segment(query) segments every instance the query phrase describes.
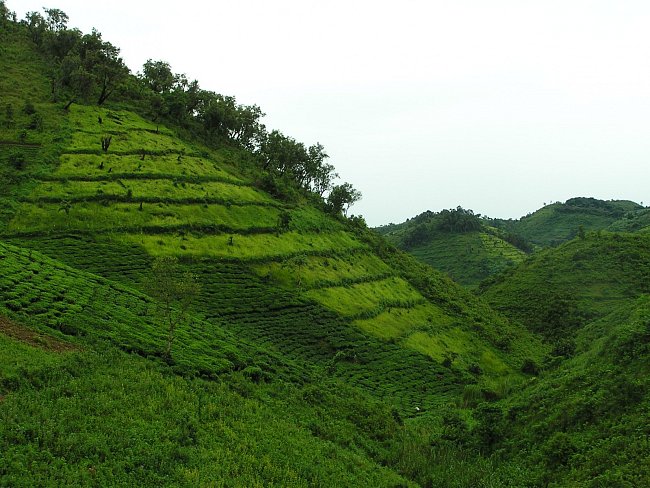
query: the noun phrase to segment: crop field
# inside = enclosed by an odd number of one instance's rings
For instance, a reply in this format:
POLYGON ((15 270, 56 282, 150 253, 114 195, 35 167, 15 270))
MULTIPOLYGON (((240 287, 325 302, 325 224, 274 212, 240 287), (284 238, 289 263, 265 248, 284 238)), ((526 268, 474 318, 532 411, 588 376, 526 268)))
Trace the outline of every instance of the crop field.
POLYGON ((420 260, 447 273, 454 279, 464 285, 475 286, 486 277, 502 271, 515 264, 523 261, 525 254, 508 243, 487 232, 471 232, 473 233, 451 234, 441 233, 432 237, 426 244, 415 247, 409 251, 420 260))
POLYGON ((166 177, 170 179, 179 181, 190 178, 197 181, 221 181, 234 184, 243 184, 243 180, 221 169, 217 163, 209 159, 178 154, 160 155, 146 155, 144 160, 141 155, 118 155, 109 152, 105 154, 63 154, 60 159, 60 164, 54 173, 54 177, 64 180, 82 179, 91 181, 97 179, 123 178, 127 177, 136 178, 161 178, 166 177))
POLYGON ((259 232, 263 230, 270 232, 275 230, 279 213, 276 208, 265 206, 227 206, 215 204, 187 204, 179 205, 164 203, 143 203, 141 208, 139 203, 107 203, 86 202, 68 203, 62 202, 57 204, 43 203, 23 203, 17 215, 8 226, 8 233, 25 234, 78 231, 83 232, 115 232, 125 229, 138 232, 142 229, 148 229, 156 234, 167 232, 175 232, 181 227, 186 229, 203 228, 229 232, 259 232))
POLYGON ((308 297, 314 299, 340 314, 347 317, 368 317, 376 315, 385 309, 392 307, 408 308, 420 304, 426 300, 404 280, 397 277, 392 277, 383 280, 358 283, 346 286, 337 286, 310 290, 304 294, 308 297))
MULTIPOLYGON (((74 106, 67 118, 73 133, 52 172, 36 175, 35 182, 19 199, 19 205, 6 227, 5 236, 21 246, 33 247, 68 264, 137 289, 146 295, 127 293, 116 310, 92 319, 102 336, 127 349, 154 356, 160 351, 162 336, 151 335, 154 328, 146 296, 152 260, 159 256, 178 256, 183 266, 195 274, 201 285, 201 300, 195 305, 201 337, 185 336, 193 356, 218 344, 224 329, 293 359, 316 366, 391 402, 405 412, 447 401, 459 394, 461 384, 478 380, 467 373, 468 364, 479 361, 486 348, 476 343, 465 352, 455 347, 453 318, 428 301, 338 221, 311 207, 283 205, 230 171, 222 156, 179 141, 170 130, 153 125, 130 112, 74 106), (132 322, 134 329, 118 331, 107 330, 115 313, 132 322), (456 360, 453 368, 442 364, 445 359, 465 353, 468 359, 456 360), (100 137, 113 136, 108 151, 102 152, 100 137), (427 377, 427 391, 414 387, 427 377), (216 337, 204 332, 212 328, 216 337)), ((110 287, 86 286, 88 296, 74 297, 74 302, 43 308, 44 320, 55 329, 59 323, 81 335, 86 324, 60 316, 69 307, 84 307, 89 301, 116 302, 110 287)), ((239 364, 236 353, 227 353, 226 358, 193 360, 203 375, 239 364)), ((184 352, 179 352, 179 364, 183 364, 184 352)), ((18 300, 16 310, 27 305, 18 300)))
POLYGON ((281 262, 270 262, 256 265, 255 270, 261 276, 267 276, 276 282, 290 288, 299 287, 306 289, 340 286, 366 281, 371 281, 386 278, 394 272, 380 259, 366 250, 360 252, 350 253, 340 256, 299 255, 281 262))
POLYGON ((189 183, 166 179, 126 180, 115 179, 111 180, 82 181, 74 180, 53 181, 44 183, 35 188, 27 199, 31 201, 80 201, 96 199, 104 199, 108 201, 120 200, 143 201, 177 201, 181 200, 228 203, 240 205, 245 204, 259 204, 278 205, 271 198, 249 187, 232 185, 227 183, 209 181, 201 183, 189 183))

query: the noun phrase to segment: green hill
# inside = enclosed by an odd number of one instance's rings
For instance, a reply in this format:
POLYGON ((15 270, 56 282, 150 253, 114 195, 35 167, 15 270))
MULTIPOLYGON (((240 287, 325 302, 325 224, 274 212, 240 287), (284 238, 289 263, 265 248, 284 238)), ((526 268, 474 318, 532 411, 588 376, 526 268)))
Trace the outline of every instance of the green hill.
POLYGON ((437 213, 427 212, 399 224, 391 224, 374 229, 393 244, 415 256, 418 260, 448 274, 454 281, 467 286, 474 287, 487 277, 500 272, 522 261, 525 256, 525 251, 516 247, 513 242, 528 250, 524 242, 515 240, 505 232, 486 224, 481 218, 470 211, 459 208, 455 210, 447 210, 437 213))
MULTIPOLYGON (((493 307, 545 337, 554 349, 544 362, 544 372, 503 402, 495 414, 497 419, 509 418, 510 428, 497 431, 494 449, 503 449, 526 464, 531 473, 538 473, 540 483, 558 483, 569 486, 643 486, 649 483, 647 435, 649 396, 647 355, 650 279, 650 240, 646 234, 620 234, 599 231, 535 254, 520 266, 482 283, 482 295, 493 307)), ((540 372, 531 364, 531 371, 540 372)))
MULTIPOLYGON (((3 423, 1 484, 211 484, 228 478, 235 485, 395 486, 446 480, 482 479, 493 461, 479 457, 461 458, 442 471, 434 460, 452 451, 426 448, 440 428, 440 414, 459 403, 467 384, 486 397, 501 396, 501 384, 521 379, 520 364, 541 358, 545 347, 523 328, 512 324, 452 282, 377 239, 362 222, 341 216, 347 201, 321 200, 295 183, 296 173, 285 171, 287 160, 277 172, 265 172, 250 149, 232 139, 232 132, 203 132, 195 120, 175 123, 171 116, 151 121, 136 78, 124 78, 120 94, 98 106, 86 104, 97 92, 80 93, 73 77, 66 88, 49 89, 47 54, 37 40, 56 35, 54 47, 68 32, 3 20, 0 91, 9 94, 0 132, 2 169, 1 278, 0 313, 9 338, 2 336, 0 389, 3 423), (162 257, 177 257, 182 271, 191 273, 200 291, 185 321, 178 325, 170 358, 164 354, 167 331, 152 292, 152 266, 162 257), (48 344, 70 344, 71 352, 56 354, 48 344)), ((77 77, 96 84, 93 68, 80 54, 77 77)), ((95 32, 76 41, 94 46, 102 40, 95 32)), ((266 143, 295 144, 271 133, 266 143)), ((229 101, 206 92, 213 103, 229 101)), ((101 44, 110 60, 110 46, 101 44)))
POLYGON ((495 410, 484 414, 492 419, 494 428, 487 432, 491 450, 500 450, 507 458, 519 460, 518 465, 525 466, 531 485, 559 486, 646 486, 650 481, 650 450, 648 445, 650 400, 648 353, 650 306, 647 295, 622 303, 611 312, 586 324, 574 334, 575 348, 571 357, 559 362, 553 360, 544 373, 519 389, 495 410))
MULTIPOLYGON (((169 70, 167 63, 148 61, 139 77, 132 75, 118 57, 119 51, 96 32, 86 34, 67 28, 65 14, 55 9, 17 23, 0 0, 0 92, 4 95, 0 115, 0 448, 0 486, 407 486, 486 487, 515 486, 643 486, 648 483, 647 406, 647 234, 594 233, 527 258, 509 243, 526 243, 462 209, 423 216, 385 230, 414 247, 433 232, 445 231, 435 255, 444 259, 442 245, 470 250, 453 264, 467 283, 476 285, 482 274, 507 270, 483 284, 481 297, 395 247, 345 211, 360 196, 349 184, 333 185, 333 169, 319 143, 309 147, 262 125, 260 107, 237 105, 235 98, 213 93, 169 70)), ((644 211, 625 212, 626 225, 643 228, 644 211)))
POLYGON ((569 240, 577 236, 581 227, 584 231, 595 230, 606 230, 621 220, 629 220, 634 218, 635 213, 643 210, 642 206, 634 202, 623 200, 614 200, 606 201, 593 198, 578 197, 570 199, 563 203, 558 202, 550 204, 520 219, 506 221, 498 219, 491 220, 492 224, 521 236, 538 246, 553 246, 569 240))
POLYGON ((548 338, 570 337, 584 324, 604 316, 624 303, 635 300, 640 296, 650 291, 650 241, 646 234, 627 234, 600 232, 589 232, 582 239, 575 239, 556 248, 548 249, 535 254, 517 268, 483 283, 482 295, 493 307, 548 338))

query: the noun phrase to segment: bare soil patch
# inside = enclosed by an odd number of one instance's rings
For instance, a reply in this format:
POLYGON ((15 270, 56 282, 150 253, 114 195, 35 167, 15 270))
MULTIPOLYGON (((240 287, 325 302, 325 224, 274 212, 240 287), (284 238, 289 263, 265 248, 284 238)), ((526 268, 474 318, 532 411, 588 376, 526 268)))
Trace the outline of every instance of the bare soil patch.
POLYGON ((46 350, 61 353, 80 349, 73 344, 67 343, 40 333, 23 325, 14 322, 3 316, 0 316, 0 332, 19 341, 24 342, 32 346, 46 350))

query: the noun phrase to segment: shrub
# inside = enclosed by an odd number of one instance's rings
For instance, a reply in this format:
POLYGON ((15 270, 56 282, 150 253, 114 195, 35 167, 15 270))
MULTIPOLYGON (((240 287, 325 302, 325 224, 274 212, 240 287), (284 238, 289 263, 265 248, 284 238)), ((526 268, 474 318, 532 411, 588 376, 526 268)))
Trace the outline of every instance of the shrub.
POLYGON ((526 358, 523 363, 521 369, 522 372, 526 374, 533 375, 538 375, 540 370, 539 367, 535 361, 529 358, 526 358))

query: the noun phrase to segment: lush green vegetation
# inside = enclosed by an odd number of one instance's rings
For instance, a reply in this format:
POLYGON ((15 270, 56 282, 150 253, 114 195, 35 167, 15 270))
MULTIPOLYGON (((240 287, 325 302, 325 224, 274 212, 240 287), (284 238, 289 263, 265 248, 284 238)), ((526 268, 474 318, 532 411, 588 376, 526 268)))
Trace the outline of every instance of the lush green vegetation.
MULTIPOLYGON (((344 216, 360 194, 346 182, 336 186, 334 169, 320 143, 309 146, 261 125, 262 110, 199 87, 161 61, 147 61, 140 76, 131 75, 119 57, 119 50, 96 33, 86 34, 68 28, 65 13, 52 8, 18 23, 0 0, 0 110, 0 242, 0 486, 68 485, 199 486, 515 486, 643 486, 649 484, 648 405, 648 235, 581 232, 577 240, 526 258, 527 240, 464 209, 427 213, 383 231, 421 257, 449 265, 439 267, 467 285, 498 273, 480 287, 480 297, 397 248, 365 226, 364 219, 344 216)), ((647 213, 630 203, 615 209, 581 199, 570 206, 618 214, 611 230, 643 230, 647 213)))
POLYGON ((409 252, 419 260, 446 273, 457 282, 470 287, 474 287, 487 277, 498 273, 522 261, 526 252, 532 250, 525 240, 519 239, 516 235, 507 233, 486 224, 484 220, 470 210, 459 208, 452 210, 444 210, 438 213, 425 212, 400 224, 391 224, 374 229, 395 245, 409 252))
POLYGON ((531 242, 539 246, 554 246, 576 237, 579 233, 591 230, 605 230, 612 226, 616 226, 619 220, 634 220, 635 214, 643 211, 643 206, 630 201, 618 200, 605 201, 592 198, 577 197, 570 199, 563 203, 558 202, 549 204, 538 210, 518 220, 504 220, 496 219, 489 221, 494 225, 524 237, 531 242))

